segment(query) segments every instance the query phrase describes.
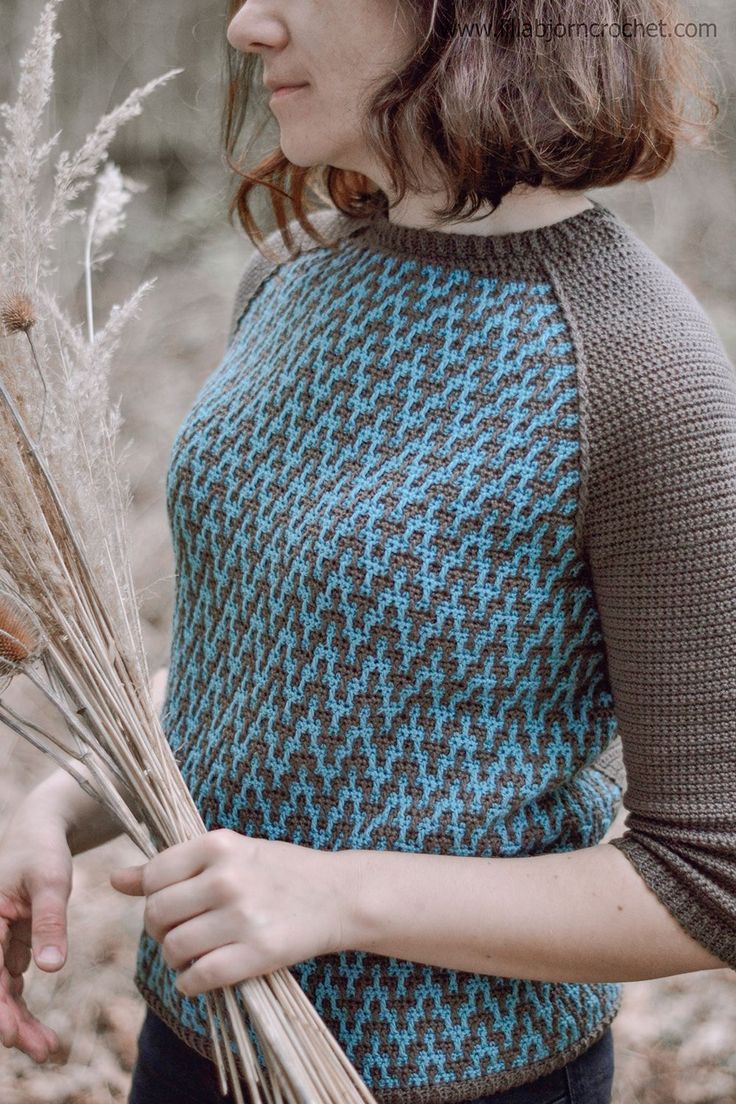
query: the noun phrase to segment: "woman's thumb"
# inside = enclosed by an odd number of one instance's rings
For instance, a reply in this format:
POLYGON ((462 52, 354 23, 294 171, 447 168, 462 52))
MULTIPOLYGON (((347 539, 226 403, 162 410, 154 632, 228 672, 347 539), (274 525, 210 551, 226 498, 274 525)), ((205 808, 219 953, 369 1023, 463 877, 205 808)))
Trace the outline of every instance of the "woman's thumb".
POLYGON ((32 949, 35 962, 42 970, 53 971, 58 969, 65 963, 67 950, 66 925, 66 914, 68 895, 57 889, 46 887, 38 890, 34 895, 32 901, 32 949))

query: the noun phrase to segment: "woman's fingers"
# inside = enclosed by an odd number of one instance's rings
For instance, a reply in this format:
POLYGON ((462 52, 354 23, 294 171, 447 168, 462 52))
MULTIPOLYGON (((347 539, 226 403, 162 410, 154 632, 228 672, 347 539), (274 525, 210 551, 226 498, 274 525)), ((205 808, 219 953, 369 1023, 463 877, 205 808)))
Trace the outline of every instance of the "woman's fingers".
POLYGON ((31 886, 32 908, 32 934, 33 956, 37 965, 48 971, 56 971, 65 963, 67 952, 67 904, 71 889, 71 880, 65 877, 54 878, 48 877, 38 885, 31 886), (45 955, 54 956, 47 959, 45 955))
POLYGON ((37 1062, 42 1063, 64 1051, 55 1032, 40 1022, 29 1010, 23 997, 24 977, 32 960, 46 973, 59 971, 68 956, 67 922, 67 905, 72 886, 72 858, 62 825, 53 818, 47 822, 23 816, 11 821, 0 842, 0 1040, 6 1048, 17 1048, 37 1062), (56 952, 56 956, 47 960, 44 951, 56 952))
POLYGON ((4 1045, 8 1045, 5 1041, 16 1031, 17 1023, 16 1016, 13 1010, 11 1002, 5 994, 0 989, 0 1038, 4 1045))
POLYGON ((54 1033, 32 1015, 23 998, 19 994, 16 1001, 19 1014, 19 1041, 18 1045, 31 1057, 40 1062, 46 1061, 59 1041, 54 1033))
POLYGON ((22 995, 24 980, 23 975, 10 980, 9 989, 15 1000, 15 1009, 22 1037, 28 1038, 38 1042, 37 1050, 32 1054, 28 1051, 30 1055, 38 1060, 43 1061, 53 1052, 60 1048, 60 1041, 55 1032, 32 1015, 22 995), (46 1047, 44 1052, 43 1046, 44 1042, 46 1047))
POLYGON ((26 919, 17 922, 11 927, 5 950, 5 965, 9 973, 13 976, 17 976, 25 972, 29 965, 31 957, 31 921, 26 919))
POLYGON ((21 1050, 40 1064, 60 1050, 60 1040, 54 1031, 35 1018, 28 1008, 22 995, 25 981, 24 974, 31 960, 30 937, 30 921, 18 921, 8 926, 0 953, 0 958, 4 958, 4 964, 0 966, 0 1041, 7 1049, 14 1048, 21 1050))
MULTIPOLYGON (((3 1047, 21 1050, 36 1062, 45 1062, 58 1047, 58 1038, 55 1033, 34 1017, 20 994, 12 998, 9 991, 11 983, 0 988, 0 1030, 3 1047)), ((13 977, 12 982, 13 987, 18 984, 19 979, 13 977)))
POLYGON ((31 951, 30 944, 23 941, 14 940, 11 944, 6 956, 6 966, 10 974, 16 977, 23 974, 27 969, 29 965, 31 957, 31 951))

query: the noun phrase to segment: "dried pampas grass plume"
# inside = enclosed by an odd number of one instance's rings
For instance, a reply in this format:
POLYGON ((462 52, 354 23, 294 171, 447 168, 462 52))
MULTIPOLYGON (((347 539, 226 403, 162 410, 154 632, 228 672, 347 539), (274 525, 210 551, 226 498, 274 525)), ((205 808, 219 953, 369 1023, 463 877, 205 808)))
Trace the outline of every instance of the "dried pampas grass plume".
POLYGON ((0 302, 0 320, 7 335, 19 332, 28 333, 29 329, 36 323, 36 316, 33 304, 29 296, 22 292, 15 292, 10 294, 5 294, 0 302))

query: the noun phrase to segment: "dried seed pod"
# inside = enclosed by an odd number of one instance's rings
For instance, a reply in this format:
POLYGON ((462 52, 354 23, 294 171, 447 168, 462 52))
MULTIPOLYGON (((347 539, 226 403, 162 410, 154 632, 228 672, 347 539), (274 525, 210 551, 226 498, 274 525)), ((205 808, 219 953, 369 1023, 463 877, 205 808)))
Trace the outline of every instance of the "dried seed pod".
POLYGON ((0 302, 0 319, 8 335, 19 332, 27 332, 36 323, 36 316, 33 304, 29 296, 23 292, 17 291, 5 295, 0 302))
POLYGON ((35 615, 27 604, 11 592, 0 589, 0 678, 11 677, 40 656, 44 647, 42 631, 35 615))

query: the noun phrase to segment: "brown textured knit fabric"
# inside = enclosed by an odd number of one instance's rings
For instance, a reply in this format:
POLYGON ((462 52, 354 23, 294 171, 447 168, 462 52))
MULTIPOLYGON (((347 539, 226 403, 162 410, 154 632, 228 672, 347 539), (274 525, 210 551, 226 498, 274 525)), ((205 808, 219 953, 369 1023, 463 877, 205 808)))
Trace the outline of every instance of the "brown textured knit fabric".
POLYGON ((632 243, 630 277, 624 289, 603 252, 587 287, 568 298, 580 339, 582 372, 580 387, 589 471, 580 522, 600 615, 628 782, 623 802, 628 811, 625 834, 613 841, 687 931, 714 954, 736 969, 736 379, 733 366, 705 313, 680 281, 647 249, 632 243))
MULTIPOLYGON (((623 748, 627 829, 616 843, 683 928, 729 966, 736 969, 736 585, 736 381, 733 368, 705 313, 682 283, 621 220, 599 205, 540 230, 485 238, 319 214, 315 220, 336 249, 308 241, 295 261, 252 259, 241 282, 223 362, 201 390, 174 443, 166 492, 177 564, 177 593, 164 726, 206 825, 323 848, 377 848, 490 856, 540 854, 591 846, 601 840, 617 809, 623 748)), ((292 971, 381 1104, 451 1104, 526 1083, 565 1064, 595 1042, 620 1007, 620 983, 553 983, 476 975, 350 951, 295 964, 292 971)), ((143 933, 135 982, 152 1008, 190 1045, 212 1058, 204 1001, 182 998, 155 942, 143 933)))

